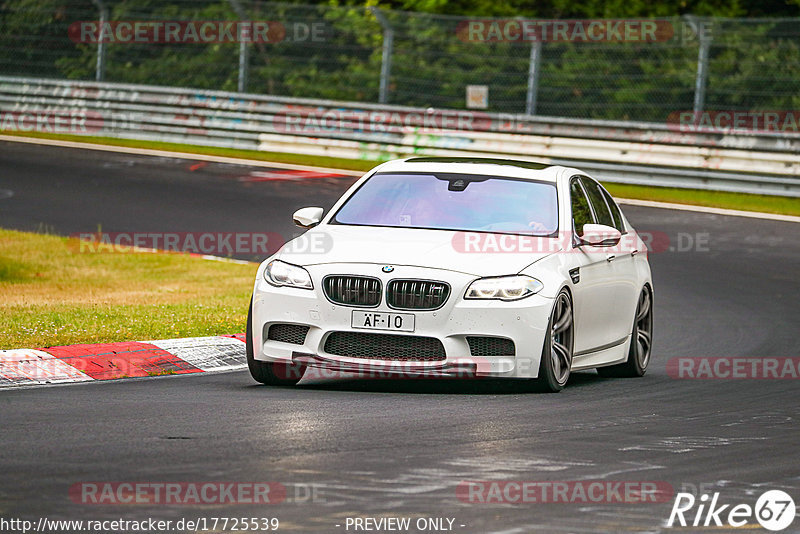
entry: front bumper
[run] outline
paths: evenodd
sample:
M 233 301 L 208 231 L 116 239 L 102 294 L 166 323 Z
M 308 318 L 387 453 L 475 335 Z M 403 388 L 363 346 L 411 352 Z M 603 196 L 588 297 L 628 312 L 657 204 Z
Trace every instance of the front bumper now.
M 538 374 L 539 364 L 553 300 L 538 294 L 514 302 L 463 300 L 464 291 L 477 277 L 463 273 L 398 265 L 393 273 L 381 273 L 380 266 L 369 264 L 327 264 L 307 267 L 314 282 L 314 290 L 272 286 L 263 280 L 261 268 L 255 285 L 252 314 L 254 355 L 255 359 L 268 362 L 292 362 L 333 371 L 326 376 L 334 376 L 339 372 L 414 376 L 535 378 Z M 451 287 L 450 297 L 442 308 L 432 311 L 393 311 L 383 300 L 377 308 L 350 307 L 332 303 L 325 296 L 320 283 L 323 277 L 331 274 L 365 275 L 379 278 L 385 290 L 389 281 L 396 278 L 409 278 L 447 281 Z M 349 332 L 420 336 L 438 339 L 444 347 L 445 359 L 438 361 L 399 361 L 380 359 L 357 358 L 327 353 L 324 348 L 327 337 L 334 332 Z M 356 329 L 351 326 L 352 310 L 395 313 L 413 313 L 415 317 L 415 331 L 411 333 Z M 481 356 L 471 354 L 467 336 L 489 336 L 511 339 L 514 343 L 516 353 L 512 356 Z M 281 323 L 309 326 L 303 345 L 266 339 L 270 325 Z

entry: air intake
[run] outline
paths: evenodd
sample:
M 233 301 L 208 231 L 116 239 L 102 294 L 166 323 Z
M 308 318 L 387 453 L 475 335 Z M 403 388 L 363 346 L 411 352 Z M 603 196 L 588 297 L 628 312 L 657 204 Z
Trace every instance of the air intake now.
M 467 340 L 470 350 L 471 356 L 515 356 L 515 345 L 512 340 L 505 338 L 485 336 L 467 336 Z
M 306 336 L 310 328 L 309 326 L 292 324 L 271 324 L 268 330 L 267 339 L 281 342 L 300 345 L 304 344 Z
M 416 336 L 348 332 L 333 332 L 327 338 L 324 347 L 325 352 L 329 354 L 357 358 L 399 361 L 442 361 L 446 359 L 445 351 L 441 341 L 435 338 Z

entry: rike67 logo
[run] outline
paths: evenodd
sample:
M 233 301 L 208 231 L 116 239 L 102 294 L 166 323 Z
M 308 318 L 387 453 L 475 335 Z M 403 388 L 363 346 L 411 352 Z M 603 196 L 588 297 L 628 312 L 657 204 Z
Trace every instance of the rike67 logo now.
M 734 504 L 719 504 L 720 493 L 716 492 L 711 496 L 704 493 L 698 499 L 691 493 L 681 492 L 677 494 L 667 523 L 667 527 L 721 527 L 725 526 L 737 528 L 751 525 L 751 529 L 756 521 L 764 529 L 772 531 L 781 531 L 789 527 L 794 520 L 796 513 L 795 504 L 791 496 L 780 490 L 771 490 L 762 494 L 757 500 L 754 507 L 744 503 Z

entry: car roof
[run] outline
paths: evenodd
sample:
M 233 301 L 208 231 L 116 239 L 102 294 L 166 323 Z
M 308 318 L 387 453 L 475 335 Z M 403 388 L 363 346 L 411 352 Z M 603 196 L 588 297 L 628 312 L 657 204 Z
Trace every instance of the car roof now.
M 532 161 L 509 159 L 473 157 L 426 157 L 414 157 L 386 162 L 377 168 L 375 172 L 443 172 L 461 174 L 471 174 L 510 177 L 552 182 L 557 180 L 559 173 L 565 167 Z

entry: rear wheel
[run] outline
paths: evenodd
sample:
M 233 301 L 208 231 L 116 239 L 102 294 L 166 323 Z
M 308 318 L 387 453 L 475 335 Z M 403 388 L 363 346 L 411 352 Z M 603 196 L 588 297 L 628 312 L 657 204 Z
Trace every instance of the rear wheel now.
M 246 333 L 246 352 L 248 367 L 253 379 L 263 384 L 269 385 L 288 386 L 295 385 L 302 377 L 305 372 L 306 366 L 260 361 L 254 359 L 254 349 L 252 331 L 252 297 L 251 299 L 247 318 Z
M 569 292 L 563 289 L 556 298 L 548 325 L 548 332 L 545 339 L 539 370 L 539 375 L 535 383 L 537 390 L 545 392 L 559 392 L 564 388 L 570 376 L 573 354 L 574 331 L 572 301 Z
M 640 377 L 645 374 L 650 361 L 651 355 L 653 324 L 653 305 L 652 290 L 646 285 L 640 294 L 631 337 L 630 347 L 627 359 L 624 363 L 612 366 L 597 368 L 598 373 L 604 377 Z

